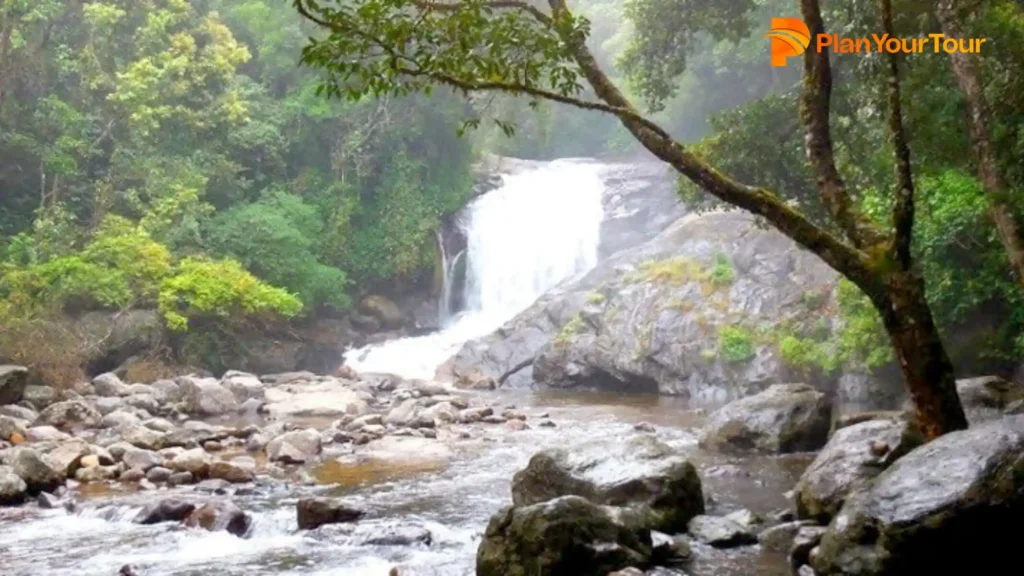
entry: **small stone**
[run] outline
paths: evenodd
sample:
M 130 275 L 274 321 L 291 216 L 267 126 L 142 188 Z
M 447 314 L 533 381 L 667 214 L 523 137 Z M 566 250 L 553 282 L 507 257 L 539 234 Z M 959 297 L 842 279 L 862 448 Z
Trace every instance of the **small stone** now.
M 757 538 L 742 526 L 728 518 L 704 515 L 698 515 L 691 519 L 688 525 L 688 532 L 701 542 L 717 548 L 728 548 L 757 543 Z
M 122 482 L 127 482 L 136 483 L 142 481 L 146 477 L 146 473 L 142 470 L 137 468 L 132 468 L 127 470 L 122 473 L 119 479 Z
M 161 466 L 157 466 L 150 469 L 146 472 L 146 478 L 150 481 L 156 483 L 163 483 L 168 481 L 171 477 L 173 473 L 170 469 Z
M 512 419 L 521 420 L 526 420 L 527 418 L 525 414 L 516 410 L 512 409 L 506 409 L 502 414 L 503 417 L 509 420 L 514 420 Z
M 211 452 L 218 452 L 224 449 L 221 443 L 215 440 L 210 440 L 203 443 L 203 447 L 206 451 Z
M 191 473 L 186 471 L 187 472 L 180 472 L 171 474 L 167 481 L 168 485 L 172 486 L 185 485 L 195 483 L 195 478 Z
M 550 420 L 543 420 L 538 423 L 539 428 L 540 427 L 551 428 L 557 427 L 556 423 Z
M 496 415 L 488 415 L 490 416 L 483 417 L 482 420 L 484 423 L 491 424 L 502 424 L 506 422 L 506 420 L 504 417 Z
M 655 427 L 651 424 L 647 422 L 641 422 L 634 425 L 634 430 L 641 432 L 650 433 L 655 433 L 656 431 Z
M 44 509 L 55 509 L 61 507 L 60 499 L 56 496 L 47 492 L 40 492 L 37 497 L 36 500 L 38 507 Z

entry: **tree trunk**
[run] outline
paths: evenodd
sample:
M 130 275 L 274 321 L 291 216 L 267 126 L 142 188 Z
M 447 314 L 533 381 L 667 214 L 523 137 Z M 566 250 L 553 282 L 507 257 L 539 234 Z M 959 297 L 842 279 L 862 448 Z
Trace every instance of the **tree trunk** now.
M 1024 289 L 1024 236 L 1009 201 L 1009 187 L 999 168 L 996 154 L 991 142 L 991 116 L 985 94 L 980 68 L 975 55 L 959 52 L 954 52 L 949 55 L 952 70 L 967 103 L 969 135 L 977 164 L 977 172 L 991 204 L 990 214 L 1020 284 Z M 943 0 L 937 4 L 936 11 L 943 33 L 949 37 L 963 38 L 964 34 L 955 9 L 955 0 Z
M 883 289 L 874 288 L 869 294 L 880 314 L 895 351 L 900 368 L 917 413 L 917 418 L 927 438 L 931 439 L 951 431 L 964 429 L 968 426 L 956 388 L 953 365 L 943 345 L 926 299 L 923 278 L 915 271 L 891 273 Z

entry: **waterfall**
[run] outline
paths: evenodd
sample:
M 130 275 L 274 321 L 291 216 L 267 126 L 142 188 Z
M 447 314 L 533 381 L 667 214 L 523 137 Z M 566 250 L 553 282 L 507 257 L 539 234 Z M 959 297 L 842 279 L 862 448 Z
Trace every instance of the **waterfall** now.
M 346 363 L 358 371 L 391 373 L 410 378 L 430 378 L 438 366 L 454 354 L 464 342 L 491 332 L 529 306 L 546 291 L 564 280 L 594 267 L 597 261 L 601 222 L 603 217 L 602 200 L 604 185 L 599 176 L 600 165 L 568 160 L 557 160 L 511 175 L 504 175 L 502 186 L 478 198 L 468 205 L 459 219 L 463 224 L 467 239 L 467 250 L 444 263 L 446 277 L 453 272 L 461 256 L 467 258 L 466 309 L 451 317 L 441 331 L 426 336 L 399 339 L 351 351 L 345 355 Z M 446 291 L 450 290 L 451 278 L 445 278 Z M 443 294 L 444 302 L 450 302 L 451 294 Z

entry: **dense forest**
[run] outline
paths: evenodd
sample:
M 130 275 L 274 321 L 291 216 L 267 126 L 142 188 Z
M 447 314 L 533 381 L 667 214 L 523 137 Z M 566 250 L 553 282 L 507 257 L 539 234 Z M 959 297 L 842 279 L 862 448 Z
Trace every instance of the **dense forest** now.
M 503 93 L 364 89 L 325 98 L 323 66 L 298 66 L 308 39 L 326 34 L 283 0 L 2 0 L 0 12 L 0 350 L 32 365 L 33 337 L 52 343 L 55 336 L 39 327 L 90 310 L 157 309 L 169 334 L 227 335 L 318 315 L 344 315 L 363 294 L 408 290 L 430 282 L 437 257 L 435 230 L 472 196 L 473 164 L 483 152 L 540 159 L 568 156 L 631 157 L 642 149 L 615 117 Z M 583 0 L 571 3 L 582 16 L 597 63 L 677 139 L 733 177 L 777 190 L 819 222 L 826 222 L 800 124 L 800 69 L 768 67 L 766 31 L 770 17 L 798 12 L 791 1 Z M 919 195 L 913 246 L 935 315 L 961 369 L 1014 361 L 1024 350 L 1024 296 L 991 217 L 993 196 L 985 191 L 967 120 L 968 104 L 945 54 L 925 54 L 902 66 L 903 112 Z M 887 126 L 887 60 L 876 54 L 834 56 L 831 124 L 836 137 L 835 158 L 861 211 L 874 221 L 887 221 L 893 200 L 890 180 L 896 167 Z M 1002 0 L 969 6 L 961 21 L 969 35 L 989 37 L 992 49 L 980 58 L 984 95 L 990 106 L 992 149 L 1008 186 L 1004 200 L 1020 221 L 1024 100 L 1019 71 L 1024 63 L 1024 12 L 1016 2 Z M 851 284 L 841 299 L 848 322 L 841 334 L 783 334 L 778 343 L 794 364 L 827 369 L 857 363 L 875 369 L 893 358 L 876 312 Z M 859 2 L 829 2 L 824 20 L 847 36 L 878 30 L 878 11 Z M 927 2 L 898 1 L 895 25 L 902 36 L 922 35 L 940 27 Z M 681 196 L 695 208 L 718 206 L 686 179 L 680 181 Z

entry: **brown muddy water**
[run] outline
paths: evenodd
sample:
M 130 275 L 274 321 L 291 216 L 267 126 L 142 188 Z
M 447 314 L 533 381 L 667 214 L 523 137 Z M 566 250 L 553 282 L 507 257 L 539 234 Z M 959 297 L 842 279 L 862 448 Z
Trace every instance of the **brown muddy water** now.
M 790 490 L 809 460 L 807 456 L 737 458 L 706 453 L 697 447 L 697 431 L 705 418 L 703 410 L 690 410 L 681 399 L 589 393 L 522 392 L 500 396 L 503 404 L 516 405 L 530 416 L 531 429 L 514 432 L 503 426 L 472 426 L 469 438 L 438 440 L 440 448 L 379 458 L 356 451 L 280 478 L 265 477 L 229 497 L 253 516 L 254 524 L 250 537 L 243 539 L 224 533 L 211 533 L 170 524 L 141 526 L 130 521 L 145 504 L 170 496 L 194 499 L 228 498 L 198 493 L 188 487 L 137 492 L 116 488 L 80 491 L 78 511 L 42 510 L 34 506 L 0 509 L 0 574 L 14 576 L 114 576 L 124 564 L 133 564 L 141 576 L 220 576 L 292 575 L 385 576 L 396 566 L 402 576 L 472 576 L 476 549 L 489 516 L 510 502 L 510 478 L 539 449 L 594 440 L 619 441 L 637 433 L 632 426 L 640 421 L 654 424 L 658 438 L 689 453 L 700 471 L 711 513 L 726 513 L 743 507 L 764 515 L 788 506 L 784 493 Z M 296 530 L 295 503 L 301 496 L 337 495 L 368 512 L 361 524 L 370 533 L 417 528 L 430 530 L 432 545 L 392 546 L 361 545 L 357 539 L 338 536 L 323 538 Z M 780 576 L 790 573 L 784 556 L 762 552 L 758 546 L 722 551 L 696 545 L 696 560 L 684 569 L 692 576 Z M 536 427 L 537 417 L 546 412 L 557 428 Z

